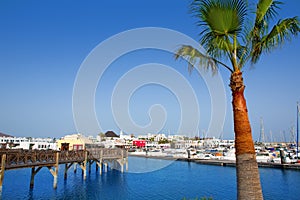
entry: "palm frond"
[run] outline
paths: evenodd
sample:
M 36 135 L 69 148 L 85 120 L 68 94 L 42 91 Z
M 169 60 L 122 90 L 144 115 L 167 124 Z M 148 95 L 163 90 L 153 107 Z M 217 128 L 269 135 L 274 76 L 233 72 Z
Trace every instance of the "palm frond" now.
M 271 50 L 272 48 L 282 44 L 285 40 L 290 40 L 292 35 L 298 35 L 298 34 L 300 30 L 299 24 L 300 25 L 299 21 L 296 16 L 292 18 L 288 18 L 283 20 L 279 20 L 277 24 L 274 26 L 269 34 L 265 36 L 262 40 L 266 45 L 265 45 L 267 49 Z
M 260 42 L 261 40 L 263 35 L 267 34 L 269 30 L 269 26 L 270 20 L 275 18 L 278 15 L 277 10 L 278 8 L 279 10 L 279 5 L 283 3 L 279 1 L 267 0 L 259 0 L 256 11 L 256 16 L 253 29 L 251 32 L 252 38 L 251 37 L 252 42 L 252 46 L 255 46 L 255 44 Z
M 217 35 L 226 35 L 235 34 L 241 31 L 244 19 L 247 13 L 245 1 L 239 0 L 194 0 L 191 6 L 191 12 L 195 14 L 195 15 L 199 20 L 198 25 L 202 26 L 206 26 Z
M 204 29 L 200 34 L 201 38 L 200 44 L 206 48 L 208 54 L 216 59 L 220 59 L 221 57 L 229 55 L 228 53 L 233 51 L 233 44 L 232 37 L 242 37 L 243 30 L 243 26 L 245 19 L 247 15 L 247 6 L 244 0 L 194 0 L 191 6 L 191 12 L 195 14 L 193 15 L 198 18 L 198 25 Z
M 228 66 L 221 62 L 211 57 L 200 52 L 200 51 L 189 45 L 182 45 L 176 52 L 174 56 L 175 56 L 175 60 L 179 59 L 180 58 L 184 59 L 188 61 L 188 66 L 189 72 L 193 72 L 191 71 L 196 67 L 201 70 L 207 71 L 211 71 L 213 74 L 217 73 L 218 65 L 219 64 L 221 64 L 232 72 L 233 72 Z
M 269 20 L 273 19 L 278 15 L 277 10 L 278 8 L 279 10 L 279 5 L 283 3 L 279 1 L 269 0 L 260 0 L 257 5 L 256 16 L 255 22 L 256 24 L 260 24 L 262 21 L 266 21 L 269 22 Z
M 259 60 L 260 56 L 264 51 L 269 52 L 277 47 L 281 45 L 286 41 L 291 39 L 292 36 L 297 36 L 300 31 L 300 23 L 297 17 L 292 17 L 294 18 L 288 18 L 283 20 L 279 20 L 278 22 L 272 29 L 269 33 L 262 37 L 262 39 L 256 43 L 253 47 L 251 54 L 251 61 L 253 64 L 257 62 Z
M 200 45 L 201 43 L 208 53 L 209 51 L 210 56 L 217 59 L 217 58 L 221 58 L 223 56 L 227 56 L 228 52 L 232 52 L 233 50 L 233 46 L 228 36 L 215 35 L 213 32 L 207 32 L 207 33 L 203 35 L 202 39 L 200 41 Z
M 279 1 L 269 0 L 259 0 L 258 4 L 257 5 L 255 23 L 254 21 L 254 26 L 251 32 L 251 37 L 250 37 L 252 45 L 256 50 L 255 51 L 260 55 L 262 51 L 262 49 L 258 46 L 261 41 L 263 36 L 267 34 L 268 34 L 270 20 L 275 18 L 278 13 L 277 14 L 277 9 L 279 9 L 279 5 L 283 3 Z

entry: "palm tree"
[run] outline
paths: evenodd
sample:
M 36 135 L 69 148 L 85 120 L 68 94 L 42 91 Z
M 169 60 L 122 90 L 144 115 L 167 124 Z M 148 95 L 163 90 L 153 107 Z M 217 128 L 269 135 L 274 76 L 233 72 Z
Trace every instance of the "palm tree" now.
M 277 15 L 277 10 L 282 3 L 278 1 L 268 0 L 259 0 L 257 4 L 256 12 L 249 12 L 247 0 L 194 0 L 190 6 L 191 13 L 198 19 L 197 25 L 202 28 L 200 43 L 206 49 L 207 53 L 202 53 L 192 46 L 184 45 L 178 49 L 175 55 L 175 59 L 182 58 L 188 60 L 189 70 L 195 67 L 209 69 L 215 72 L 220 67 L 224 67 L 231 73 L 230 82 L 230 86 L 232 94 L 232 99 L 235 139 L 236 157 L 237 189 L 237 195 L 238 199 L 263 199 L 256 157 L 248 114 L 246 102 L 244 95 L 245 86 L 243 82 L 242 69 L 248 61 L 254 65 L 259 59 L 262 53 L 269 52 L 281 45 L 284 41 L 289 40 L 300 32 L 299 21 L 297 17 L 280 20 L 269 30 L 270 23 Z M 254 22 L 251 25 L 250 16 L 250 14 L 254 13 Z M 224 63 L 228 61 L 230 65 Z

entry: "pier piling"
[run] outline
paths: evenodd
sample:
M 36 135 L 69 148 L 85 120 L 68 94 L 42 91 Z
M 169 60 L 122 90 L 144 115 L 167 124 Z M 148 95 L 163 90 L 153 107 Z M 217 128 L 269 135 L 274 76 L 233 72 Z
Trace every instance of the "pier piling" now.
M 77 163 L 74 163 L 74 173 L 78 172 L 77 171 Z
M 32 167 L 31 172 L 30 187 L 31 188 L 35 187 L 34 186 L 34 178 L 36 174 L 40 171 L 42 167 L 38 167 L 37 169 L 34 167 Z
M 2 195 L 2 188 L 4 176 L 5 169 L 6 159 L 6 154 L 3 154 L 1 160 L 1 164 L 0 179 L 0 195 Z

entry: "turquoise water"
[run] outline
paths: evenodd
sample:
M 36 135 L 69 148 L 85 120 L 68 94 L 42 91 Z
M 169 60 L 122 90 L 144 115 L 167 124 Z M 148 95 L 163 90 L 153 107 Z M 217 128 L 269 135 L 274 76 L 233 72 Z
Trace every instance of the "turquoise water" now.
M 65 181 L 63 176 L 64 166 L 60 165 L 59 172 L 57 189 L 53 190 L 53 178 L 47 168 L 43 168 L 36 176 L 34 189 L 29 189 L 30 177 L 31 169 L 25 169 L 6 171 L 3 184 L 2 199 L 66 199 L 123 199 L 154 199 L 158 200 L 191 198 L 202 197 L 213 197 L 214 200 L 221 199 L 236 199 L 236 187 L 235 168 L 198 164 L 178 161 L 172 162 L 161 160 L 131 157 L 129 160 L 129 172 L 123 173 L 116 170 L 110 170 L 100 175 L 95 171 L 95 165 L 92 166 L 91 173 L 87 173 L 87 178 L 84 182 L 81 171 L 78 167 L 77 173 L 73 173 L 72 166 L 68 173 L 68 177 Z M 285 170 L 266 168 L 260 168 L 261 180 L 265 199 L 270 200 L 277 199 L 275 200 L 286 199 L 292 200 L 300 199 L 300 171 L 292 170 Z M 140 173 L 133 173 L 135 171 Z

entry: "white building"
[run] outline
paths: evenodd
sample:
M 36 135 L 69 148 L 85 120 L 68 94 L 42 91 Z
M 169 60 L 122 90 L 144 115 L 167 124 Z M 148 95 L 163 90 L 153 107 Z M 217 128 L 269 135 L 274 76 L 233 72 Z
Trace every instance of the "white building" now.
M 55 143 L 54 139 L 48 138 L 41 138 L 21 137 L 10 137 L 0 136 L 0 141 L 2 148 L 13 149 L 28 149 L 26 150 L 33 149 L 31 150 L 36 149 L 40 150 L 45 149 L 43 150 L 51 149 L 55 150 L 57 149 L 56 142 Z
M 119 136 L 120 134 L 120 139 L 127 140 L 132 140 L 132 136 L 130 135 L 125 135 L 121 129 Z

